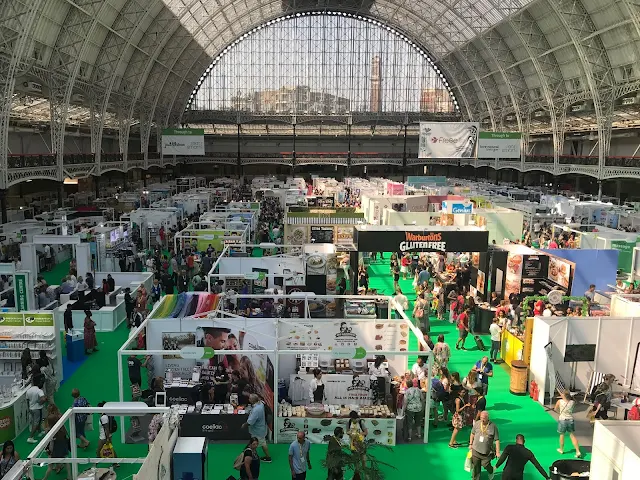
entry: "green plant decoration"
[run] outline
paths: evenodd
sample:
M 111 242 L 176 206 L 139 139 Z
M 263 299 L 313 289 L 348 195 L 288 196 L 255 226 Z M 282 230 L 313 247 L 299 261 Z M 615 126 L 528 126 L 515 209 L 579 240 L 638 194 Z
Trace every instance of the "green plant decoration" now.
M 372 451 L 383 449 L 390 451 L 393 449 L 389 446 L 377 443 L 372 440 L 368 442 L 365 439 L 352 437 L 351 446 L 344 446 L 339 450 L 334 450 L 328 453 L 326 458 L 321 462 L 323 467 L 329 470 L 341 469 L 343 472 L 349 471 L 353 471 L 353 480 L 384 480 L 385 476 L 382 470 L 383 467 L 397 469 L 393 465 L 380 461 Z

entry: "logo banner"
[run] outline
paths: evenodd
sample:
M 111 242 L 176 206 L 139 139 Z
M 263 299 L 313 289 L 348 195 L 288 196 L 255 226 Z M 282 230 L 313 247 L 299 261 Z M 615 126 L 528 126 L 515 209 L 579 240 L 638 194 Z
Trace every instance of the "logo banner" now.
M 479 123 L 465 122 L 440 122 L 434 123 L 420 122 L 420 129 L 418 158 L 474 158 L 476 153 L 476 144 L 478 139 L 479 127 Z
M 163 155 L 196 155 L 201 156 L 205 155 L 204 136 L 204 129 L 163 129 L 162 136 L 162 151 Z
M 27 275 L 23 273 L 16 273 L 14 277 L 16 284 L 15 288 L 16 302 L 16 306 L 18 311 L 24 311 L 28 310 L 27 285 Z
M 522 134 L 519 132 L 480 132 L 478 143 L 478 158 L 500 158 L 521 159 L 521 140 Z

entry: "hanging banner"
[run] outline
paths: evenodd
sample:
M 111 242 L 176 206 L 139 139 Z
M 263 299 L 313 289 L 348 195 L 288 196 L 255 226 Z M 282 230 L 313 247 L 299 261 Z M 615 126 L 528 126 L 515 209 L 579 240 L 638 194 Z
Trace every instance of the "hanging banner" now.
M 162 134 L 162 151 L 163 155 L 205 155 L 204 136 L 204 129 L 163 129 Z
M 418 158 L 474 158 L 476 153 L 476 144 L 478 139 L 479 127 L 479 123 L 465 122 L 438 122 L 434 123 L 420 122 L 420 129 Z
M 24 315 L 21 313 L 2 313 L 0 316 L 0 326 L 7 327 L 24 326 Z
M 478 158 L 503 158 L 520 159 L 521 155 L 521 142 L 522 134 L 519 132 L 480 132 L 478 143 Z
M 14 275 L 15 281 L 15 293 L 16 307 L 18 311 L 24 311 L 28 310 L 27 285 L 27 274 L 23 273 L 17 273 Z
M 24 315 L 25 326 L 30 327 L 54 327 L 54 318 L 53 313 L 30 313 Z

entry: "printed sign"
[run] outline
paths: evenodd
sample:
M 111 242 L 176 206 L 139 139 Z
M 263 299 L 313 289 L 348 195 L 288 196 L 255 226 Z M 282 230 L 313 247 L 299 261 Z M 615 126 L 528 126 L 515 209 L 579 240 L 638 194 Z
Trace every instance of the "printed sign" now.
M 10 406 L 1 410 L 0 411 L 0 443 L 4 443 L 10 440 L 14 440 L 16 435 L 14 419 L 14 411 L 13 406 Z
M 163 129 L 162 134 L 162 153 L 165 155 L 205 155 L 204 134 L 204 129 Z
M 20 313 L 2 313 L 0 316 L 0 326 L 10 327 L 19 326 L 24 326 L 24 315 Z
M 15 281 L 15 286 L 16 306 L 18 311 L 24 311 L 28 310 L 27 285 L 27 273 L 17 273 L 14 275 Z
M 467 202 L 451 201 L 452 202 L 442 201 L 442 212 L 450 214 L 473 214 L 473 205 L 471 202 Z
M 522 134 L 519 132 L 480 132 L 478 142 L 478 158 L 503 158 L 520 159 L 521 155 L 521 143 Z
M 184 346 L 186 347 L 181 348 L 179 352 L 180 357 L 184 359 L 209 359 L 214 357 L 215 353 L 214 348 L 209 347 Z
M 54 317 L 52 313 L 30 313 L 24 315 L 25 326 L 30 327 L 54 327 Z
M 451 230 L 439 231 L 420 230 L 398 231 L 363 230 L 357 231 L 357 241 L 358 251 L 421 251 L 426 252 L 430 251 L 463 252 L 487 252 L 488 238 L 489 232 L 480 230 L 458 231 Z
M 470 122 L 439 122 L 433 123 L 421 122 L 420 126 L 418 158 L 473 158 L 475 157 L 479 128 L 479 124 Z

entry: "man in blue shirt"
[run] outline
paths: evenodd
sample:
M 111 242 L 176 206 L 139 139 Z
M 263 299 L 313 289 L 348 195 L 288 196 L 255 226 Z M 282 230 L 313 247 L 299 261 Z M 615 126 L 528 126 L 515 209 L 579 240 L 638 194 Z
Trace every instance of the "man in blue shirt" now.
M 493 377 L 493 367 L 489 360 L 487 356 L 483 356 L 481 360 L 475 363 L 473 370 L 477 372 L 478 376 L 478 380 L 480 380 L 482 384 L 483 390 L 483 394 L 486 396 L 488 392 L 488 377 Z
M 246 423 L 243 426 L 244 429 L 248 424 L 250 436 L 258 438 L 258 444 L 263 450 L 266 456 L 261 458 L 262 462 L 271 463 L 272 460 L 269 453 L 266 438 L 268 429 L 266 419 L 265 405 L 256 394 L 250 394 L 249 398 L 249 402 L 252 406 L 251 410 Z
M 418 277 L 417 281 L 418 285 L 422 285 L 424 282 L 428 282 L 430 278 L 430 274 L 425 265 L 424 267 L 423 265 L 422 269 L 418 275 Z
M 297 439 L 293 442 L 291 444 L 289 448 L 289 461 L 291 472 L 291 476 L 293 480 L 306 480 L 306 474 L 307 470 L 311 470 L 312 466 L 310 460 L 310 442 L 305 438 L 305 434 L 302 430 L 297 433 Z

